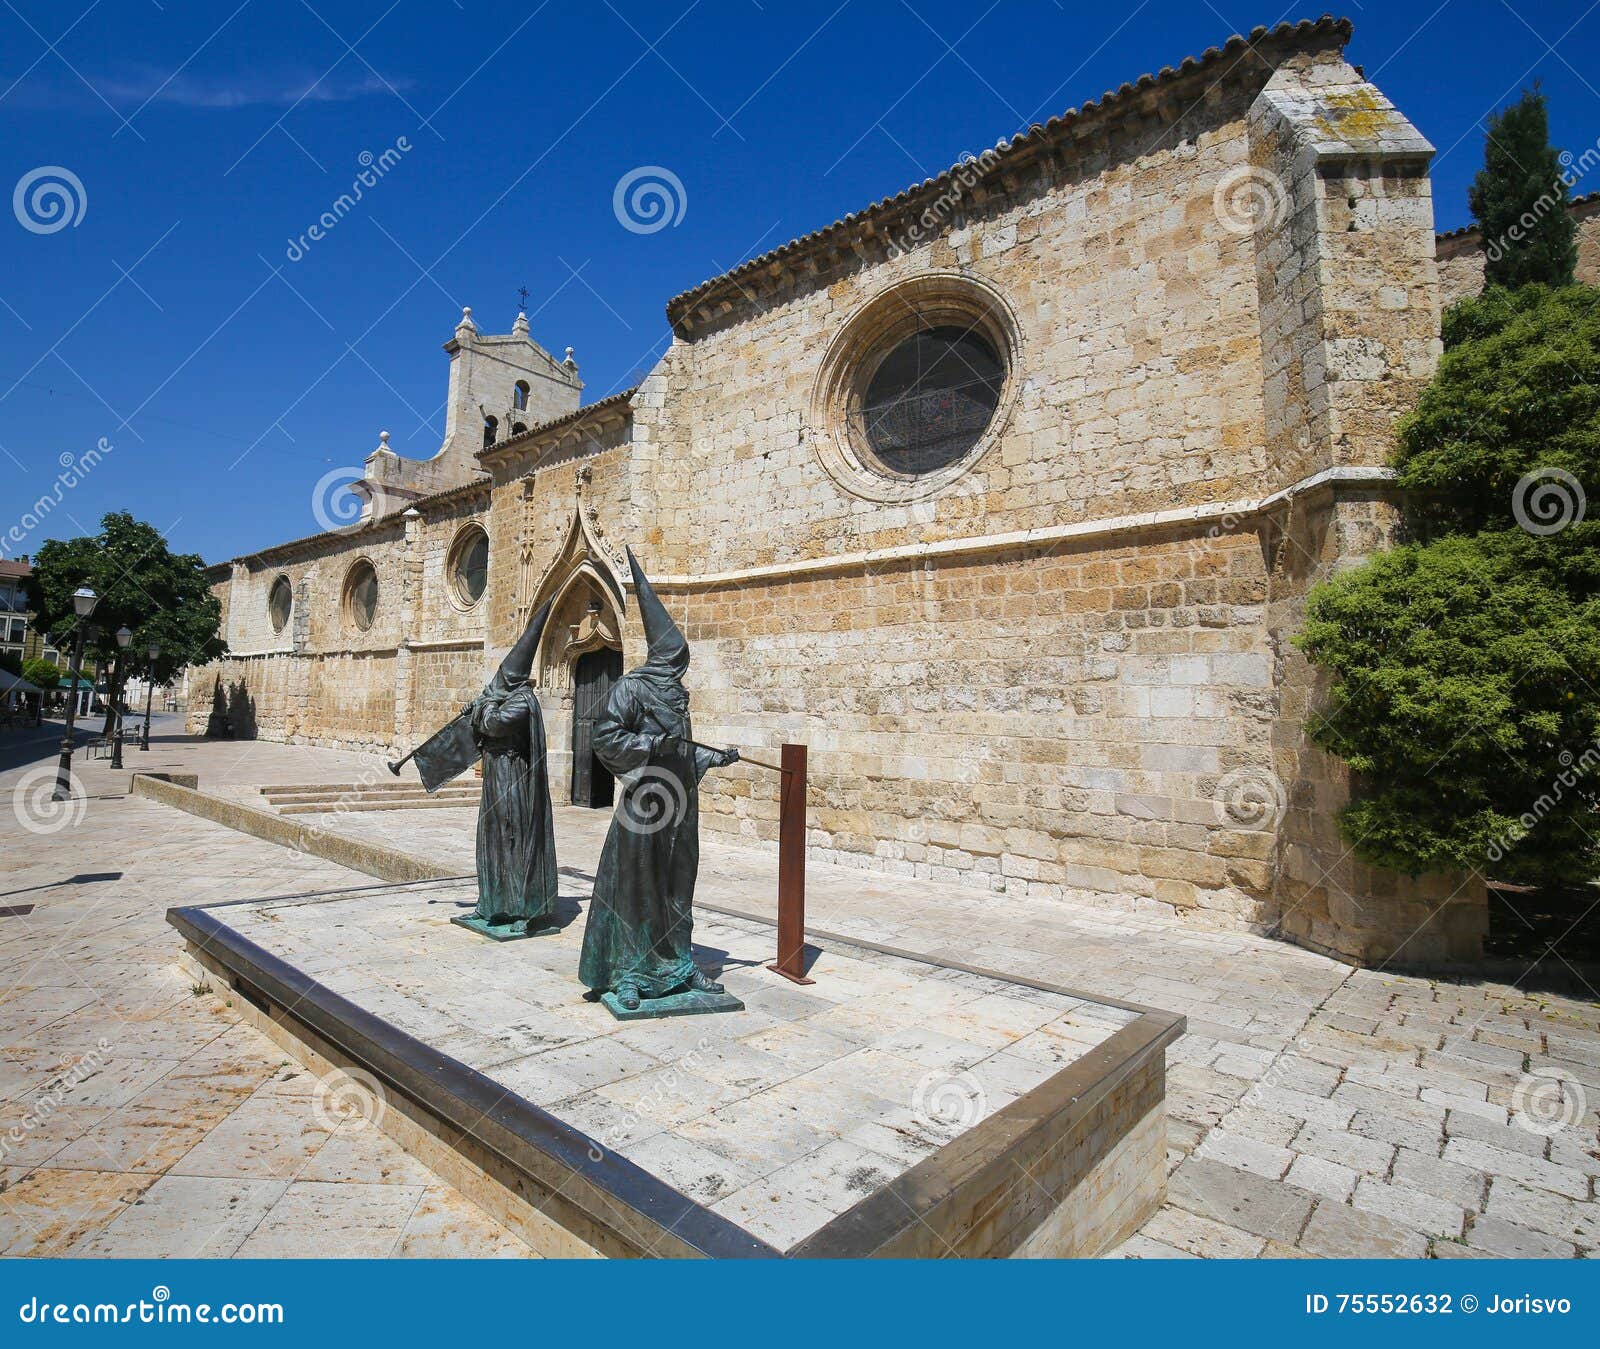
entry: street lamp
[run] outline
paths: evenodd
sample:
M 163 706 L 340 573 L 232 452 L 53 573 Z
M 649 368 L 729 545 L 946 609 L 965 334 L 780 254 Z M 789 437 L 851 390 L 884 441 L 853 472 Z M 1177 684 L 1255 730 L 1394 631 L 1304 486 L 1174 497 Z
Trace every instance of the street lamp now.
M 71 759 L 73 748 L 73 733 L 78 696 L 87 619 L 91 616 L 98 601 L 98 596 L 89 587 L 80 587 L 72 596 L 74 610 L 78 619 L 74 641 L 73 654 L 69 673 L 70 693 L 66 711 L 65 724 L 56 785 L 53 795 L 54 800 L 62 802 L 71 798 Z
M 149 737 L 155 663 L 160 653 L 160 645 L 152 641 L 147 648 L 149 663 L 147 670 L 147 696 L 144 723 L 140 747 L 142 751 L 149 751 Z
M 124 768 L 122 757 L 123 739 L 123 723 L 120 702 L 120 690 L 123 657 L 120 653 L 126 651 L 132 639 L 133 633 L 125 624 L 116 631 L 115 638 L 119 649 L 118 664 L 118 687 L 107 687 L 113 698 L 112 708 L 113 726 L 113 754 L 111 766 L 114 771 Z

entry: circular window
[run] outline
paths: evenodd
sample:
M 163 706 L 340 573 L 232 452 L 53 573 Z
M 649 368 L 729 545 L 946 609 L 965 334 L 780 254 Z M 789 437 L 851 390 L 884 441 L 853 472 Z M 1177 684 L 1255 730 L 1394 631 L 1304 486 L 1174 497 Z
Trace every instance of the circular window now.
M 810 412 L 811 439 L 826 470 L 855 496 L 888 503 L 915 500 L 938 493 L 974 465 L 998 439 L 1007 422 L 1018 381 L 1012 378 L 1021 346 L 1020 330 L 1004 298 L 985 282 L 953 272 L 913 277 L 888 288 L 854 314 L 830 344 L 813 390 Z
M 378 597 L 378 577 L 370 561 L 362 560 L 353 565 L 347 575 L 344 590 L 344 607 L 347 618 L 358 630 L 367 631 L 374 621 Z
M 891 472 L 910 475 L 930 474 L 960 460 L 977 444 L 993 417 L 1005 381 L 1005 369 L 989 340 L 972 326 L 938 325 L 925 328 L 895 345 L 883 356 L 870 377 L 855 413 L 863 439 L 876 457 Z
M 486 590 L 489 544 L 485 531 L 477 526 L 469 526 L 460 533 L 452 546 L 449 557 L 448 570 L 452 592 L 460 606 L 471 607 L 477 603 Z
M 286 576 L 279 576 L 274 581 L 269 591 L 268 604 L 269 616 L 274 632 L 281 633 L 288 624 L 292 611 L 293 597 L 291 584 Z

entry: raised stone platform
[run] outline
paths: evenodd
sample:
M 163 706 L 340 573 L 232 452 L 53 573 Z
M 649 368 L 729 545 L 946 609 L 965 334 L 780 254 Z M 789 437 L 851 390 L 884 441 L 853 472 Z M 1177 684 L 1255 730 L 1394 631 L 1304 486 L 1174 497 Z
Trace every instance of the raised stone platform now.
M 374 1112 L 387 1132 L 548 1254 L 760 1256 L 1091 1255 L 1112 1246 L 1158 1206 L 1165 1180 L 1164 1049 L 1183 1029 L 1180 1017 L 815 933 L 811 986 L 797 986 L 764 969 L 775 945 L 770 923 L 707 912 L 696 922 L 697 957 L 746 1007 L 726 1015 L 619 1021 L 575 981 L 588 877 L 566 870 L 557 929 L 534 940 L 491 944 L 451 923 L 471 910 L 475 893 L 461 881 L 365 887 L 340 893 L 172 910 L 169 916 L 221 995 L 340 1092 L 351 1081 L 380 1098 Z

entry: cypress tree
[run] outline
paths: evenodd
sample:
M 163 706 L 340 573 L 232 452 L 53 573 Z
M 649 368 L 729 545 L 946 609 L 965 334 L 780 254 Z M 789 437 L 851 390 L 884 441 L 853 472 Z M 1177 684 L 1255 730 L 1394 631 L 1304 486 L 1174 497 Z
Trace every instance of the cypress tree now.
M 1575 225 L 1568 212 L 1568 173 L 1549 141 L 1546 101 L 1536 88 L 1525 91 L 1520 101 L 1490 119 L 1485 150 L 1485 164 L 1469 190 L 1469 205 L 1486 243 L 1485 284 L 1515 288 L 1532 283 L 1560 286 L 1573 284 L 1576 259 Z

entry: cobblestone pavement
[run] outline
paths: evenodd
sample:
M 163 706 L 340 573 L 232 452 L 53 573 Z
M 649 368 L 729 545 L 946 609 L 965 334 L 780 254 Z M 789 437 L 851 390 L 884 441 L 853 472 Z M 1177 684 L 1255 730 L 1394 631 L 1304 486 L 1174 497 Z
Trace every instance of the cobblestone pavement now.
M 1166 1206 L 1117 1253 L 1124 1256 L 1590 1256 L 1599 1251 L 1600 996 L 1590 1000 L 1523 992 L 1504 984 L 1432 980 L 1349 968 L 1300 949 L 1254 936 L 1195 929 L 1174 918 L 1005 896 L 814 863 L 808 873 L 809 918 L 815 927 L 1184 1012 L 1190 1031 L 1169 1051 L 1169 1191 Z M 102 955 L 125 1002 L 169 960 L 176 945 L 160 926 L 160 910 L 177 899 L 232 897 L 355 883 L 348 871 L 303 859 L 143 801 L 93 801 L 82 825 L 26 848 L 23 869 L 42 884 L 99 861 L 103 849 L 155 848 L 143 892 L 119 881 L 91 901 L 87 886 L 42 892 L 83 911 L 55 919 L 72 935 L 97 902 L 137 925 L 151 907 L 143 945 Z M 249 798 L 252 781 L 354 781 L 372 758 L 304 748 L 175 743 L 159 746 L 162 766 L 200 772 L 203 787 Z M 302 818 L 470 868 L 472 811 L 445 809 Z M 744 911 L 772 910 L 773 854 L 707 843 L 703 849 L 701 899 Z M 590 869 L 605 829 L 605 813 L 563 809 L 556 820 L 563 864 Z M 83 774 L 92 794 L 125 791 L 127 780 L 94 763 Z M 12 981 L 17 959 L 8 919 L 0 920 L 0 956 Z M 50 958 L 71 962 L 87 939 L 71 936 Z M 92 1021 L 87 1002 L 45 1021 L 37 1036 L 78 1013 Z M 42 927 L 36 945 L 60 934 Z M 0 775 L 8 795 L 17 773 Z
M 371 878 L 124 795 L 127 775 L 79 762 L 91 797 L 79 824 L 51 833 L 29 833 L 12 809 L 15 792 L 59 741 L 59 729 L 28 746 L 14 732 L 0 747 L 12 767 L 0 774 L 0 853 L 5 859 L 0 918 L 0 1255 L 171 1256 L 529 1256 L 527 1247 L 358 1115 L 341 1113 L 339 1101 L 262 1035 L 213 1010 L 215 999 L 197 997 L 175 963 L 181 943 L 163 916 L 173 903 L 372 885 Z M 166 762 L 166 745 L 128 757 Z M 225 762 L 207 753 L 207 770 L 225 777 Z M 271 771 L 283 750 L 258 760 L 258 771 Z M 230 746 L 235 768 L 250 759 Z

